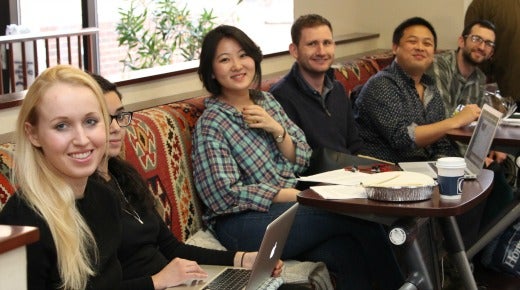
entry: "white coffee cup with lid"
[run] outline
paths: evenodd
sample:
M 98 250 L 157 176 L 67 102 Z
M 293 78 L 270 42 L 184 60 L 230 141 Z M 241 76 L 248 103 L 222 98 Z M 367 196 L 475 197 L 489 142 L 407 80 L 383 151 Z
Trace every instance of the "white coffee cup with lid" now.
M 442 199 L 461 199 L 462 190 L 464 179 L 464 175 L 466 164 L 464 158 L 458 157 L 444 157 L 438 159 L 436 163 L 437 171 L 437 180 L 439 187 L 440 195 Z

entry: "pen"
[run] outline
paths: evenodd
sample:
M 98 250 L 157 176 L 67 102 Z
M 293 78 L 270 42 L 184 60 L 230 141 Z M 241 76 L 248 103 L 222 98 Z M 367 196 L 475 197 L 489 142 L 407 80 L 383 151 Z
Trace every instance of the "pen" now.
M 378 173 L 381 172 L 392 171 L 390 166 L 394 164 L 374 164 L 372 165 L 364 165 L 366 166 L 359 165 L 355 165 L 344 167 L 344 170 L 354 172 Z
M 391 165 L 395 165 L 396 164 L 385 160 L 384 160 L 369 156 L 365 155 L 357 155 L 357 156 L 362 158 L 374 160 L 379 162 Z

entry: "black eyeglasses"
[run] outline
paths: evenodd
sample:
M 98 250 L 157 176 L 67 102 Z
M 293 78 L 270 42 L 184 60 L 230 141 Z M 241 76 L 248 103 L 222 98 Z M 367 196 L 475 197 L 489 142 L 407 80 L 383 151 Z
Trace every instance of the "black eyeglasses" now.
M 116 115 L 109 115 L 111 119 L 110 120 L 110 124 L 115 119 L 119 126 L 122 127 L 126 127 L 130 125 L 132 119 L 133 113 L 134 112 L 121 112 Z
M 481 37 L 477 35 L 467 35 L 464 37 L 468 38 L 469 37 L 472 42 L 475 43 L 479 44 L 479 45 L 483 43 L 484 42 L 486 47 L 493 48 L 495 47 L 495 42 L 489 40 L 485 40 Z

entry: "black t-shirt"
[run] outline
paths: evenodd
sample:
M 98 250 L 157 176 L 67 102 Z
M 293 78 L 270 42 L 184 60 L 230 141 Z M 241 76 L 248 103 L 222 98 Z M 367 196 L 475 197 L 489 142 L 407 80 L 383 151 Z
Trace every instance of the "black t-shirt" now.
M 177 257 L 190 260 L 196 261 L 200 264 L 221 265 L 232 265 L 235 251 L 220 251 L 207 249 L 185 244 L 181 242 L 176 238 L 156 211 L 152 210 L 139 209 L 139 207 L 135 206 L 130 210 L 134 209 L 143 223 L 142 223 L 131 214 L 123 211 L 122 213 L 123 239 L 118 254 L 123 270 L 123 278 L 122 289 L 137 289 L 142 290 L 153 289 L 153 282 L 151 276 L 159 272 L 173 259 Z M 113 181 L 107 182 L 112 189 L 114 194 L 121 194 L 117 186 Z
M 88 225 L 94 236 L 99 250 L 99 260 L 95 267 L 97 274 L 89 279 L 87 289 L 118 289 L 122 278 L 122 270 L 116 253 L 121 241 L 121 211 L 119 202 L 109 192 L 109 188 L 104 185 L 93 180 L 89 180 L 86 187 L 84 197 L 76 201 L 76 206 Z M 56 248 L 48 224 L 16 194 L 8 201 L 0 213 L 0 224 L 34 226 L 40 229 L 40 237 L 37 242 L 27 245 L 27 279 L 28 289 L 58 289 L 61 282 L 57 266 Z

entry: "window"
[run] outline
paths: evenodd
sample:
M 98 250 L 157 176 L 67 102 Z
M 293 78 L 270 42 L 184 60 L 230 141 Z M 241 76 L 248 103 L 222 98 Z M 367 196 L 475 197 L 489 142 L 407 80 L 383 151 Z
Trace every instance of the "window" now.
M 127 53 L 127 48 L 118 46 L 118 34 L 116 30 L 117 24 L 120 20 L 120 9 L 128 9 L 132 0 L 113 0 L 109 1 L 83 0 L 19 0 L 20 19 L 19 24 L 28 27 L 31 32 L 46 32 L 73 29 L 80 29 L 82 25 L 82 2 L 91 2 L 97 5 L 97 20 L 99 31 L 99 52 L 100 74 L 107 76 L 122 76 L 124 70 L 128 70 L 122 63 Z M 221 1 L 207 0 L 176 0 L 177 6 L 181 9 L 186 6 L 192 18 L 196 17 L 205 9 L 212 12 L 215 17 L 215 24 L 227 24 L 234 25 L 242 29 L 261 47 L 264 54 L 278 51 L 287 50 L 290 39 L 290 26 L 293 20 L 293 0 L 225 0 Z M 158 1 L 148 0 L 133 0 L 140 3 L 152 3 Z M 41 11 L 46 11 L 45 17 L 42 17 Z

